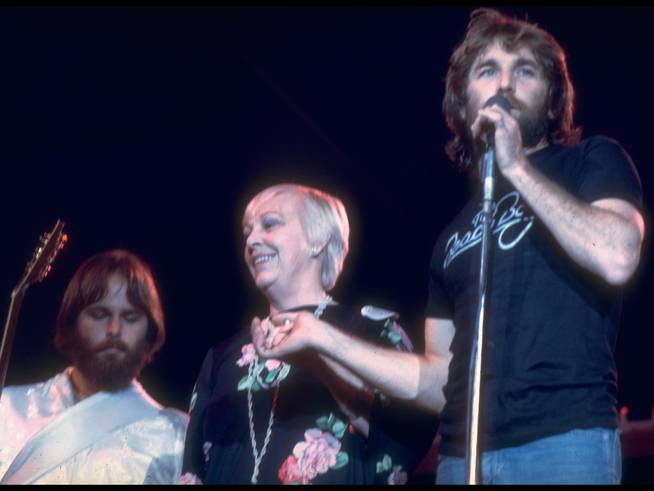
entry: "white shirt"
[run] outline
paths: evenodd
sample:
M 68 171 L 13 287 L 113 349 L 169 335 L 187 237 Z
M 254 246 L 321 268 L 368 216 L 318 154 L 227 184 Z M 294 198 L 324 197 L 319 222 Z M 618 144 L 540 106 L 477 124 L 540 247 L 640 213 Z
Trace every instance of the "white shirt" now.
M 35 483 L 46 484 L 169 484 L 178 482 L 180 477 L 184 443 L 188 416 L 183 412 L 170 408 L 161 409 L 154 417 L 138 420 L 108 433 L 93 444 L 76 454 L 61 465 L 39 478 Z M 75 405 L 74 390 L 69 376 L 71 367 L 46 381 L 31 385 L 8 387 L 4 389 L 0 401 L 0 476 L 4 475 L 13 460 L 30 438 L 67 409 Z M 151 403 L 161 408 L 146 392 L 138 381 L 133 381 L 129 388 Z

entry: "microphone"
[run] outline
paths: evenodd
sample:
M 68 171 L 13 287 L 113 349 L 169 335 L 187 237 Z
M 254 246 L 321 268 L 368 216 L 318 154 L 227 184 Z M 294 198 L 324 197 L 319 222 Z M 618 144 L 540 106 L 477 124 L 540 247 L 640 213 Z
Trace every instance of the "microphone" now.
M 494 138 L 495 126 L 491 123 L 484 126 L 483 131 L 486 136 L 486 150 L 483 155 L 482 164 L 483 207 L 483 210 L 489 217 L 492 200 L 494 186 L 493 165 L 495 159 Z M 487 100 L 484 104 L 484 108 L 489 107 L 495 104 L 508 112 L 513 108 L 507 98 L 501 95 L 494 95 Z
M 508 112 L 513 108 L 507 98 L 501 95 L 492 96 L 484 103 L 483 107 L 486 108 L 491 106 L 496 105 Z M 494 132 L 495 128 L 493 123 L 486 123 L 483 127 L 483 132 L 486 136 L 487 146 L 490 146 L 494 145 Z

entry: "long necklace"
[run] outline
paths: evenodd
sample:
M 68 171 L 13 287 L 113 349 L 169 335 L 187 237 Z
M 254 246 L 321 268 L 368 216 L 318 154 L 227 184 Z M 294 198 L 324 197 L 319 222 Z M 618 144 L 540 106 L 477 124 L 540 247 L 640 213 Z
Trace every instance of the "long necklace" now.
M 254 460 L 254 467 L 251 479 L 251 484 L 257 484 L 260 464 L 265 454 L 271 437 L 275 411 L 279 393 L 279 382 L 274 389 L 272 404 L 266 433 L 261 451 L 257 451 L 257 445 L 255 436 L 252 395 L 251 383 L 247 388 L 248 406 L 249 428 Z M 326 307 L 332 300 L 331 296 L 327 295 L 325 299 L 318 305 L 313 314 L 316 318 L 320 318 Z M 254 368 L 258 362 L 258 355 L 255 353 L 248 366 L 248 376 L 252 379 L 254 372 Z

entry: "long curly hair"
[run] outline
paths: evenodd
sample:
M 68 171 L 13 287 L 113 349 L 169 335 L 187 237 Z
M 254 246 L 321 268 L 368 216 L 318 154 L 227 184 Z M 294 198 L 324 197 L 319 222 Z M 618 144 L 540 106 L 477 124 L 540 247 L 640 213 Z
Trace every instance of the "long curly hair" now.
M 547 142 L 568 145 L 578 143 L 582 128 L 574 126 L 573 116 L 575 103 L 575 95 L 568 71 L 565 53 L 553 36 L 535 24 L 509 17 L 493 9 L 482 8 L 472 11 L 463 42 L 455 48 L 450 58 L 445 83 L 445 92 L 442 107 L 446 122 L 453 135 L 446 145 L 445 150 L 455 167 L 461 170 L 469 169 L 473 158 L 472 144 L 467 136 L 465 116 L 467 83 L 470 70 L 476 59 L 494 42 L 499 42 L 504 49 L 511 52 L 526 46 L 530 49 L 538 62 L 543 68 L 549 87 L 547 102 L 550 116 L 547 132 Z

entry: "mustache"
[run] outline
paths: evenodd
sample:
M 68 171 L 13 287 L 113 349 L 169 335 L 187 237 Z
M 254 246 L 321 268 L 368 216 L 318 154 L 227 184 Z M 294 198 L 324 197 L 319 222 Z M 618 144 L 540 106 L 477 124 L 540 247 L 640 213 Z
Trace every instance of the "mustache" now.
M 523 110 L 525 109 L 524 104 L 514 98 L 510 95 L 506 94 L 502 94 L 509 102 L 512 108 L 515 109 L 519 110 Z
M 126 352 L 130 351 L 129 350 L 128 346 L 123 342 L 119 340 L 115 340 L 111 341 L 108 341 L 100 345 L 94 349 L 94 352 L 99 352 L 104 350 L 114 348 Z

